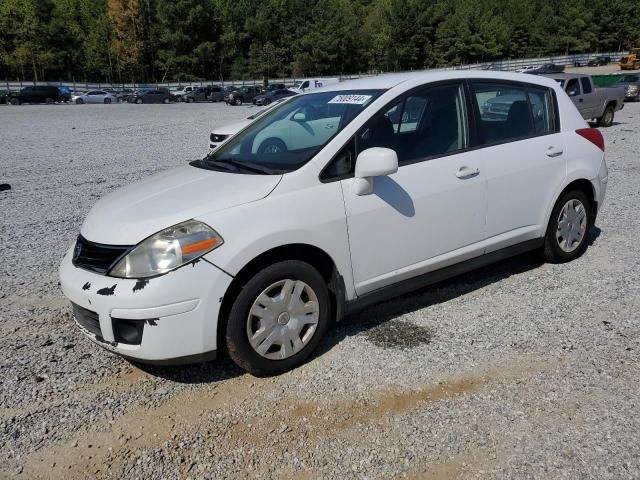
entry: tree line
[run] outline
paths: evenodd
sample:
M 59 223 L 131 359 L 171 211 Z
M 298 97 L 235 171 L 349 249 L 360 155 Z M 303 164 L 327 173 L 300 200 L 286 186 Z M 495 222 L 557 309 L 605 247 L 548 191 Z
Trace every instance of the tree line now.
M 636 0 L 0 0 L 0 78 L 28 80 L 52 80 L 146 82 L 275 78 L 409 70 L 490 61 L 495 59 L 620 50 L 640 45 L 640 18 Z

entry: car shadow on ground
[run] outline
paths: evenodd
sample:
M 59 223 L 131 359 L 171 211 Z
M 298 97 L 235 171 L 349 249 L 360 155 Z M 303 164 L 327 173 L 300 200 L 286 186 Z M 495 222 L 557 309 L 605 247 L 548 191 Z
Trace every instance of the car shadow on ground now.
M 536 252 L 530 252 L 493 264 L 386 301 L 375 304 L 345 317 L 342 321 L 332 326 L 327 335 L 311 358 L 312 360 L 325 354 L 348 337 L 360 335 L 377 329 L 405 314 L 449 301 L 503 280 L 541 267 L 544 263 Z M 175 367 L 154 366 L 134 363 L 134 365 L 149 374 L 173 382 L 189 384 L 205 384 L 223 381 L 243 375 L 245 372 L 234 364 L 225 353 L 221 353 L 215 361 L 199 364 Z M 433 334 L 429 329 L 404 322 L 400 322 L 409 326 L 410 331 L 399 330 L 396 324 L 389 329 L 381 330 L 371 337 L 373 343 L 384 348 L 396 346 L 403 348 L 429 343 Z M 599 227 L 592 227 L 588 237 L 588 245 L 592 245 L 601 233 Z

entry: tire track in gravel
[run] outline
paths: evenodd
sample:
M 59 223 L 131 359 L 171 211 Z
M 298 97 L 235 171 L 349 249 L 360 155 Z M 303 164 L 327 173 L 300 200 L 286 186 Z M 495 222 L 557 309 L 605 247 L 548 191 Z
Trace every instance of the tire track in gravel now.
M 86 478 L 91 475 L 106 474 L 105 465 L 109 465 L 109 473 L 117 472 L 129 459 L 131 452 L 157 446 L 184 432 L 206 425 L 209 413 L 227 412 L 254 393 L 255 378 L 245 375 L 222 382 L 180 392 L 156 408 L 148 409 L 142 408 L 134 409 L 117 419 L 108 431 L 91 431 L 86 427 L 70 440 L 49 446 L 28 457 L 20 478 Z M 286 429 L 306 438 L 316 440 L 339 434 L 345 434 L 361 425 L 381 422 L 388 418 L 411 411 L 423 404 L 434 403 L 472 394 L 489 384 L 522 380 L 549 368 L 555 368 L 556 364 L 540 358 L 516 357 L 496 364 L 478 368 L 464 374 L 449 376 L 435 384 L 412 390 L 384 389 L 372 393 L 372 400 L 362 401 L 339 399 L 326 405 L 313 402 L 290 402 L 270 418 L 247 417 L 229 427 L 230 438 L 227 447 L 248 443 L 258 450 L 267 448 L 270 444 L 269 436 L 284 424 Z M 134 372 L 124 372 L 125 384 L 145 377 Z M 263 385 L 269 389 L 279 388 L 276 382 Z
M 205 411 L 227 406 L 231 401 L 237 402 L 249 395 L 250 391 L 246 386 L 251 383 L 251 377 L 245 375 L 240 377 L 194 390 L 187 390 L 176 395 L 158 407 L 150 409 L 135 409 L 116 419 L 109 431 L 89 431 L 86 427 L 71 440 L 52 445 L 29 456 L 20 477 L 32 479 L 43 478 L 87 478 L 100 473 L 105 466 L 105 460 L 112 452 L 125 451 L 133 451 L 162 443 L 184 428 L 196 424 Z M 135 374 L 130 375 L 135 378 Z

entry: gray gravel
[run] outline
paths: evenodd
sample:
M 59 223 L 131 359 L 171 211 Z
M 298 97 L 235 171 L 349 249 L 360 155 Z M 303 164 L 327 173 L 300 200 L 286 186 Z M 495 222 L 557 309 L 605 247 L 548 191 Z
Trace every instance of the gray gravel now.
M 525 255 L 365 310 L 332 330 L 317 356 L 305 366 L 276 378 L 258 379 L 242 373 L 227 360 L 183 368 L 138 368 L 97 348 L 76 331 L 57 281 L 58 260 L 74 239 L 84 216 L 97 198 L 122 185 L 205 154 L 210 128 L 248 116 L 251 107 L 234 108 L 219 104 L 153 106 L 149 105 L 0 107 L 0 183 L 9 183 L 12 189 L 0 192 L 0 339 L 0 477 L 35 478 L 452 478 L 558 478 L 611 479 L 640 478 L 639 352 L 640 220 L 637 207 L 640 201 L 640 104 L 627 104 L 612 128 L 604 129 L 610 173 L 609 192 L 586 255 L 569 265 L 549 265 Z

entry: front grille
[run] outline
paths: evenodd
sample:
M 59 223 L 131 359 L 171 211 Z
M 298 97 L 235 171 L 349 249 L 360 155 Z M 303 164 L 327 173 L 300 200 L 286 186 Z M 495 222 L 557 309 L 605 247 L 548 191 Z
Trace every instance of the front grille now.
M 99 337 L 102 337 L 98 314 L 74 303 L 72 303 L 73 315 L 78 324 L 90 332 Z
M 72 261 L 75 266 L 101 274 L 106 274 L 122 256 L 126 254 L 132 247 L 130 246 L 121 246 L 100 244 L 88 241 L 80 235 L 77 240 L 75 247 Z

